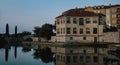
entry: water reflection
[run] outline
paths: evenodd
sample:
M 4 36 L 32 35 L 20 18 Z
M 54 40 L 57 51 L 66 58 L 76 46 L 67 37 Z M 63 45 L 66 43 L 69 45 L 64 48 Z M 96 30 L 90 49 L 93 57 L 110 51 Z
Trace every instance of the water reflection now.
M 14 63 L 16 62 L 14 61 L 20 59 L 19 60 L 23 60 L 23 61 L 21 61 L 21 63 L 25 61 L 24 60 L 22 59 L 28 59 L 26 60 L 25 60 L 26 62 L 30 60 L 29 57 L 32 57 L 31 61 L 38 60 L 41 60 L 37 62 L 47 63 L 51 63 L 53 62 L 55 63 L 51 65 L 120 65 L 120 48 L 118 47 L 116 47 L 112 45 L 66 45 L 56 46 L 48 47 L 44 47 L 38 44 L 23 44 L 20 48 L 22 49 L 19 49 L 17 43 L 13 46 L 12 47 L 14 49 L 11 49 L 11 46 L 10 44 L 5 44 L 4 48 L 5 50 L 5 54 L 4 56 L 6 63 L 10 61 L 9 60 L 13 63 L 11 64 L 15 65 Z M 8 56 L 11 56 L 11 50 L 13 50 L 14 59 L 16 59 L 13 61 L 10 59 L 12 58 Z M 29 54 L 30 56 L 26 58 L 23 55 L 21 56 L 18 54 L 23 54 L 23 53 L 27 55 Z M 18 59 L 21 57 L 22 57 L 24 58 Z M 27 52 L 31 52 L 31 54 L 29 53 Z M 33 62 L 29 63 L 31 64 Z M 37 65 L 40 63 L 36 64 Z M 3 63 L 2 65 L 4 65 Z M 26 65 L 25 63 L 24 65 Z
M 53 57 L 53 53 L 52 53 L 50 48 L 46 47 L 48 48 L 40 49 L 36 49 L 33 55 L 34 55 L 34 59 L 41 59 L 42 62 L 47 63 L 54 61 Z
M 15 46 L 14 49 L 14 56 L 16 60 L 17 57 L 17 46 Z
M 67 46 L 69 47 L 65 46 L 67 47 L 54 47 L 55 50 L 54 51 L 56 55 L 56 65 L 115 65 L 120 65 L 120 64 L 119 64 L 120 60 L 117 56 L 118 55 L 114 55 L 107 52 L 116 51 L 116 47 L 112 48 L 114 47 L 100 46 L 96 47 L 98 46 L 82 46 L 78 47 L 74 46 Z

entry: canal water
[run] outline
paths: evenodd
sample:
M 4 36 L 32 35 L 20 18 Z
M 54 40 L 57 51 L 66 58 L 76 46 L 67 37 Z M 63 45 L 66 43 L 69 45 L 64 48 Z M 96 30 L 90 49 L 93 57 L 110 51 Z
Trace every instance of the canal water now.
M 28 50 L 24 50 L 23 47 L 15 47 L 13 46 L 8 49 L 6 49 L 4 48 L 0 49 L 0 65 L 54 65 L 54 62 L 50 61 L 52 62 L 44 62 L 38 57 L 39 58 L 36 57 L 35 59 L 35 54 L 34 56 L 35 50 L 32 49 Z
M 120 65 L 120 47 L 113 45 L 68 45 L 54 46 L 50 48 L 47 47 L 43 49 L 41 49 L 41 46 L 37 45 L 33 45 L 28 44 L 20 46 L 13 45 L 15 46 L 6 45 L 1 48 L 0 49 L 0 65 Z

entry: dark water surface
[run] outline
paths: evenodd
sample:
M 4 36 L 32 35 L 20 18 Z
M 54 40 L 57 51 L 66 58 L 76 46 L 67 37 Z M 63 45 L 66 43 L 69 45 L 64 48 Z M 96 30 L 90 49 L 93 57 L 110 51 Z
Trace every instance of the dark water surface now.
M 4 48 L 0 49 L 0 65 L 54 65 L 54 62 L 45 63 L 43 62 L 42 61 L 40 58 L 36 59 L 38 58 L 34 58 L 34 54 L 35 50 L 31 49 L 30 51 L 24 51 L 22 47 L 12 47 L 14 46 L 10 47 L 9 49 L 7 48 L 8 49 Z
M 19 44 L 13 45 L 12 46 L 8 44 L 1 46 L 0 51 L 0 65 L 120 65 L 120 44 L 119 46 L 113 45 L 97 44 L 83 45 L 69 44 L 54 46 L 49 47 L 51 48 L 47 47 L 43 47 L 42 45 L 38 44 L 33 44 L 35 43 L 31 44 L 27 43 L 19 46 L 16 46 Z

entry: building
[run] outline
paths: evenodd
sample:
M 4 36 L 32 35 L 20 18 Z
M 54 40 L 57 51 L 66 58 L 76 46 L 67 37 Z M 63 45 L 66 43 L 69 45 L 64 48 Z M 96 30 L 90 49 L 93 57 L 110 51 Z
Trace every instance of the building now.
M 109 27 L 112 26 L 117 27 L 119 31 L 120 27 L 120 5 L 119 4 L 117 5 L 113 5 L 109 4 L 111 5 L 102 5 L 90 7 L 89 5 L 89 7 L 85 7 L 85 11 L 89 11 L 97 13 L 101 13 L 105 15 L 106 15 L 106 23 Z
M 84 43 L 93 42 L 99 42 L 97 41 L 101 42 L 102 40 L 103 33 L 103 29 L 105 24 L 105 15 L 92 12 L 88 11 L 83 10 L 85 9 L 79 8 L 74 8 L 76 9 L 71 9 L 62 13 L 60 16 L 56 17 L 56 32 L 57 30 L 55 41 L 58 42 L 86 42 Z

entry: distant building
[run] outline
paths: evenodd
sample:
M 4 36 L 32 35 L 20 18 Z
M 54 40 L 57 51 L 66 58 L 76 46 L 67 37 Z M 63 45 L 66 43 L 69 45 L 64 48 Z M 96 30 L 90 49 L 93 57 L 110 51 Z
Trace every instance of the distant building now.
M 101 13 L 105 15 L 106 15 L 106 23 L 108 26 L 112 26 L 117 27 L 120 31 L 120 5 L 119 4 L 117 5 L 113 5 L 109 4 L 111 5 L 102 5 L 90 7 L 85 7 L 85 11 L 89 11 L 97 13 Z
M 78 8 L 74 8 L 76 9 L 71 9 L 62 13 L 60 16 L 56 17 L 56 32 L 57 30 L 55 41 L 58 42 L 86 42 L 84 43 L 93 42 L 99 42 L 97 41 L 101 42 L 103 38 L 102 39 L 103 34 L 103 30 L 105 23 L 105 15 L 92 12 L 88 11 L 83 10 L 85 9 Z

